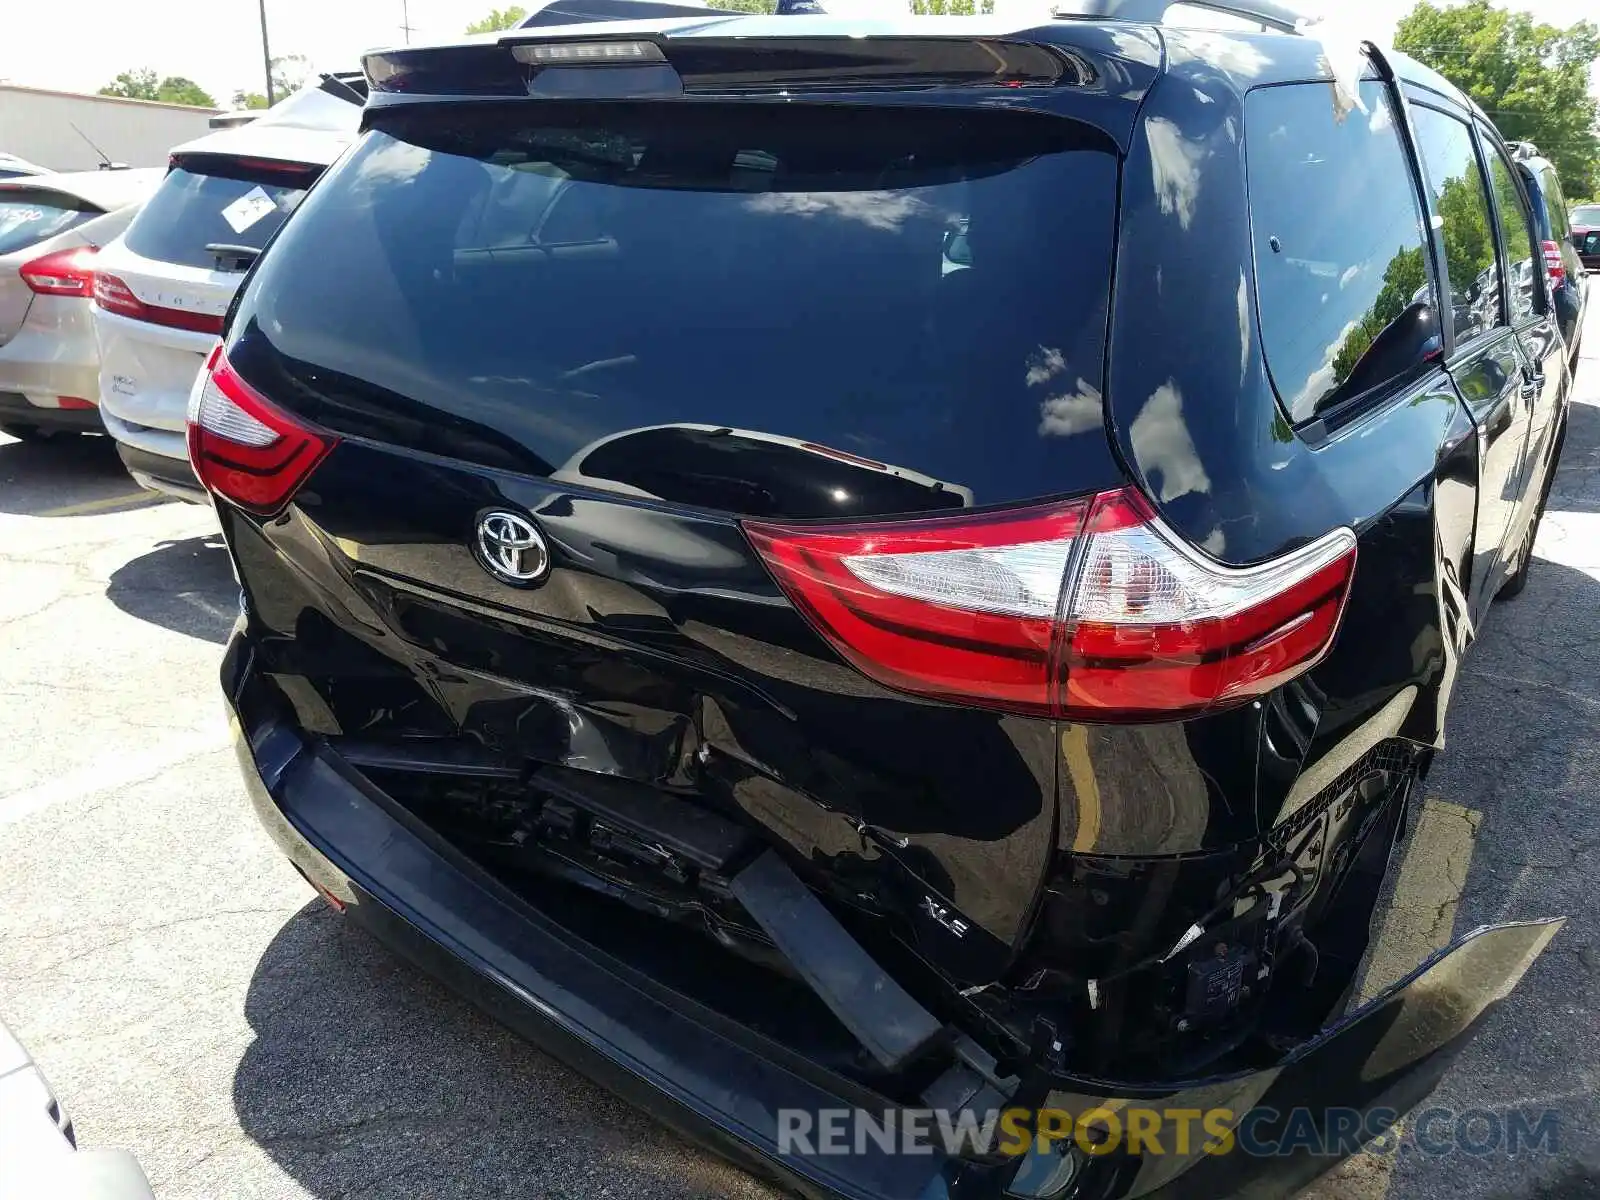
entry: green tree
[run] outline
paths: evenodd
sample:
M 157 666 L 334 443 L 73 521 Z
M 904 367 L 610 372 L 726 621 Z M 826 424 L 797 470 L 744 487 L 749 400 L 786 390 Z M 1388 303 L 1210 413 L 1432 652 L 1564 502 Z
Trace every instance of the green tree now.
M 493 9 L 483 18 L 468 25 L 465 32 L 469 34 L 479 34 L 516 28 L 528 15 L 527 10 L 520 5 L 511 5 L 504 9 Z
M 148 68 L 139 68 L 119 73 L 112 82 L 99 90 L 100 95 L 146 100 L 155 100 L 160 85 L 156 72 Z
M 1582 20 L 1564 29 L 1535 21 L 1530 14 L 1493 8 L 1488 0 L 1474 0 L 1443 8 L 1424 0 L 1399 25 L 1395 45 L 1444 75 L 1479 103 L 1507 139 L 1533 141 L 1555 165 L 1568 196 L 1589 194 L 1600 188 L 1600 102 L 1589 91 L 1590 69 L 1600 56 L 1600 27 Z
M 184 77 L 171 76 L 163 79 L 158 88 L 157 99 L 165 102 L 203 107 L 217 107 L 214 98 L 196 83 Z
M 1385 271 L 1383 284 L 1372 306 L 1346 337 L 1335 356 L 1333 366 L 1335 383 L 1342 384 L 1349 378 L 1356 365 L 1380 333 L 1411 305 L 1414 297 L 1427 281 L 1422 247 L 1398 248 Z
M 994 0 L 910 0 L 911 11 L 915 15 L 949 15 L 956 16 L 986 15 L 994 13 Z
M 281 100 L 303 86 L 312 74 L 308 59 L 303 55 L 275 56 L 271 61 L 274 100 Z M 269 107 L 267 97 L 262 93 L 240 89 L 234 93 L 231 100 L 232 107 L 236 109 L 259 110 Z
M 99 90 L 100 95 L 191 105 L 202 107 L 215 107 L 215 100 L 197 84 L 186 77 L 172 76 L 158 79 L 156 72 L 148 68 L 138 68 L 119 73 L 112 82 Z
M 707 0 L 708 6 L 716 8 L 736 12 L 754 14 L 771 14 L 775 12 L 776 0 Z

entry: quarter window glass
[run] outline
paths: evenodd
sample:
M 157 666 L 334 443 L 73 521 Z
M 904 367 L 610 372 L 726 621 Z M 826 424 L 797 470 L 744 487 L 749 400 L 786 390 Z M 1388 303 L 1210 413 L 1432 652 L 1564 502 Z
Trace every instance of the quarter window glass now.
M 1515 181 L 1513 168 L 1500 151 L 1485 139 L 1497 206 L 1497 226 L 1508 269 L 1508 296 L 1512 321 L 1522 321 L 1535 312 L 1535 289 L 1537 280 L 1529 222 L 1526 208 Z
M 1391 385 L 1422 367 L 1426 331 L 1433 319 L 1419 203 L 1384 88 L 1375 82 L 1360 85 L 1366 112 L 1342 110 L 1331 85 L 1319 83 L 1260 88 L 1246 99 L 1246 139 L 1261 329 L 1266 357 L 1276 389 L 1295 422 L 1307 420 L 1351 398 Z
M 1412 112 L 1431 194 L 1431 206 L 1441 219 L 1456 341 L 1463 342 L 1501 323 L 1497 262 L 1485 183 L 1468 127 L 1463 122 L 1432 109 L 1417 105 Z

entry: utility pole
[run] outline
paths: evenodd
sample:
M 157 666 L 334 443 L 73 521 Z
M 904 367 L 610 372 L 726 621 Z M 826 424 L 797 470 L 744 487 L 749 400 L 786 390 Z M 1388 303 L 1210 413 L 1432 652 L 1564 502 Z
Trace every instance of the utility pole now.
M 411 40 L 411 35 L 413 28 L 409 23 L 409 0 L 401 0 L 402 10 L 402 29 L 404 33 L 405 44 L 409 45 Z
M 260 18 L 261 38 L 265 76 L 265 95 L 269 109 L 275 102 L 274 87 L 272 69 L 272 62 L 269 45 L 266 9 L 266 0 L 258 0 Z

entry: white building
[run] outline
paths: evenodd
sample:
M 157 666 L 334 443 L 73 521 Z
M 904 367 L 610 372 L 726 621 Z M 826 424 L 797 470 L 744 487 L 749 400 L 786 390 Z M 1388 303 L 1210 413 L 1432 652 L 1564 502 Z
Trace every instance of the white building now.
M 207 133 L 209 119 L 220 110 L 157 102 L 64 92 L 0 83 L 0 151 L 57 171 L 93 170 L 100 164 L 102 152 L 107 160 L 133 167 L 165 167 L 169 149 Z

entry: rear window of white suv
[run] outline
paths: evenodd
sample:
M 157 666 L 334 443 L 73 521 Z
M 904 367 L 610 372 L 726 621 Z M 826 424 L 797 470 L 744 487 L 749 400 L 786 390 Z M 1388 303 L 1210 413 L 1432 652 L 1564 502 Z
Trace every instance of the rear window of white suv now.
M 231 247 L 259 250 L 297 206 L 321 169 L 266 161 L 241 160 L 208 164 L 207 171 L 183 163 L 174 167 L 123 236 L 127 247 L 144 258 L 175 265 L 212 269 L 218 267 L 218 253 L 208 247 Z

